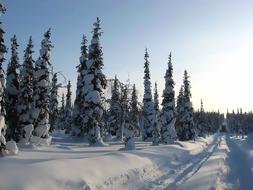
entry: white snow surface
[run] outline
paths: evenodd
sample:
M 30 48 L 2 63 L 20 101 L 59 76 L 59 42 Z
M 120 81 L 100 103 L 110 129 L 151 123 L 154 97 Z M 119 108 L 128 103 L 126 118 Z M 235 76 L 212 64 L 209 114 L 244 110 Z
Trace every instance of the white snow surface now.
M 249 136 L 245 139 L 230 137 L 228 135 L 218 134 L 210 136 L 206 138 L 199 138 L 195 141 L 181 142 L 177 141 L 172 145 L 167 145 L 153 146 L 148 142 L 143 142 L 136 138 L 136 150 L 128 151 L 120 151 L 125 145 L 121 142 L 108 142 L 110 146 L 100 147 L 91 147 L 82 139 L 65 135 L 63 131 L 58 131 L 53 134 L 53 138 L 51 146 L 39 146 L 19 145 L 20 151 L 18 156 L 9 156 L 0 158 L 0 189 L 11 190 L 43 190 L 47 189 L 54 190 L 101 190 L 105 189 L 114 190 L 142 190 L 185 189 L 189 190 L 240 189 L 247 190 L 252 188 L 253 158 L 253 135 Z

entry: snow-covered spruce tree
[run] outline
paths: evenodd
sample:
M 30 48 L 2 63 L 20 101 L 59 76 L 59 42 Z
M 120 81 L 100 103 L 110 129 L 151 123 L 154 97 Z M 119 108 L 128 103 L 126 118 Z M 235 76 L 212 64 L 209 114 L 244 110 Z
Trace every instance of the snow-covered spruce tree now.
M 73 135 L 82 136 L 83 136 L 88 133 L 87 126 L 83 125 L 82 124 L 82 117 L 84 109 L 83 108 L 85 98 L 84 95 L 84 74 L 87 69 L 88 52 L 87 45 L 87 40 L 85 35 L 83 35 L 83 37 L 81 45 L 81 50 L 80 63 L 77 67 L 78 76 L 77 78 L 76 97 L 74 103 L 73 114 L 72 131 Z
M 101 122 L 103 117 L 103 103 L 105 99 L 103 91 L 107 86 L 107 82 L 105 76 L 102 71 L 103 67 L 103 57 L 102 48 L 100 44 L 100 37 L 102 33 L 100 25 L 100 20 L 98 17 L 97 20 L 94 24 L 93 35 L 89 49 L 89 54 L 87 64 L 87 69 L 84 75 L 84 89 L 85 101 L 83 106 L 85 110 L 83 117 L 83 125 L 86 125 L 89 130 L 88 139 L 90 145 L 95 145 L 99 146 L 104 144 L 100 134 L 100 128 L 103 127 Z
M 154 104 L 152 97 L 151 86 L 150 78 L 149 63 L 149 59 L 148 61 L 149 55 L 146 49 L 144 57 L 145 62 L 144 65 L 144 87 L 143 106 L 143 121 L 142 125 L 143 125 L 142 133 L 142 137 L 144 141 L 154 140 L 153 139 L 153 135 L 155 119 L 156 119 L 155 115 Z
M 63 112 L 65 109 L 65 94 L 63 92 L 61 99 L 61 111 Z
M 161 141 L 166 144 L 173 143 L 176 139 L 177 138 L 175 128 L 176 117 L 175 116 L 175 97 L 174 86 L 175 84 L 173 78 L 173 68 L 171 58 L 171 52 L 169 56 L 168 67 L 165 74 L 165 88 L 163 92 L 162 107 L 160 119 L 161 125 Z
M 157 83 L 155 81 L 154 96 L 154 101 L 155 117 L 154 124 L 153 139 L 153 143 L 152 141 L 153 146 L 157 146 L 161 142 L 160 135 L 161 137 L 160 130 L 160 115 L 159 100 L 159 96 L 157 87 Z
M 154 95 L 154 108 L 157 114 L 159 114 L 160 109 L 159 106 L 159 96 L 157 86 L 157 82 L 155 82 Z
M 179 123 L 179 126 L 177 126 L 181 129 L 178 132 L 178 136 L 179 140 L 184 140 L 182 141 L 195 139 L 196 135 L 196 130 L 193 119 L 193 109 L 192 105 L 191 100 L 190 83 L 189 78 L 187 71 L 185 71 L 184 74 L 184 79 L 183 84 L 184 82 L 183 99 L 183 107 L 181 111 L 182 111 Z
M 5 153 L 6 149 L 5 131 L 6 126 L 5 125 L 5 118 L 3 114 L 0 114 L 0 156 L 1 156 Z M 0 100 L 2 100 L 4 91 L 4 89 L 2 85 L 2 83 L 0 83 Z M 2 109 L 1 106 L 0 104 L 0 109 Z
M 116 75 L 115 77 L 112 88 L 111 93 L 110 109 L 109 124 L 109 133 L 112 135 L 116 135 L 118 139 L 120 139 L 122 135 L 120 134 L 122 133 L 121 126 L 121 116 L 122 112 L 121 107 L 121 103 L 120 98 L 121 100 L 120 89 L 120 83 Z
M 18 45 L 16 37 L 16 35 L 14 35 L 11 39 L 12 44 L 11 45 L 11 58 L 7 68 L 6 90 L 6 118 L 8 126 L 7 131 L 7 140 L 11 140 L 12 139 L 16 141 L 18 140 L 17 137 L 18 116 L 17 113 L 17 104 L 19 88 L 19 82 L 17 69 L 19 68 L 19 61 L 17 49 L 19 45 Z
M 58 118 L 57 119 L 57 128 L 62 130 L 64 129 L 65 121 L 65 97 L 64 92 L 61 97 L 61 105 Z
M 32 49 L 33 47 L 32 38 L 30 37 L 28 44 L 25 50 L 24 61 L 22 66 L 20 70 L 20 77 L 19 75 L 20 84 L 18 96 L 17 110 L 18 114 L 18 123 L 17 140 L 21 143 L 28 143 L 30 139 L 34 127 L 33 124 L 33 119 L 31 115 L 33 103 L 33 73 L 34 69 L 33 67 L 34 61 L 32 57 L 33 50 Z
M 195 134 L 201 137 L 205 137 L 205 136 L 208 132 L 208 127 L 206 126 L 205 115 L 206 115 L 204 110 L 202 98 L 201 100 L 201 104 L 199 112 L 195 113 L 196 116 L 197 114 L 196 118 L 197 116 L 196 120 L 196 124 L 195 122 L 197 129 L 197 134 Z
M 70 133 L 71 129 L 72 117 L 72 109 L 71 94 L 72 96 L 71 87 L 71 83 L 69 80 L 67 87 L 66 99 L 65 114 L 65 124 L 64 129 L 65 127 L 65 133 L 68 133 L 66 134 Z
M 3 106 L 4 106 L 4 90 L 5 86 L 4 77 L 4 73 L 2 67 L 2 65 L 5 60 L 4 56 L 7 51 L 6 47 L 4 43 L 4 39 L 3 36 L 5 32 L 4 31 L 2 27 L 2 22 L 0 22 L 0 155 L 2 155 L 5 151 L 6 147 L 5 134 L 6 127 L 5 122 L 5 110 Z M 5 11 L 5 9 L 1 2 L 0 4 L 1 8 L 0 10 L 0 14 L 4 13 Z
M 51 138 L 48 133 L 50 128 L 49 119 L 49 115 L 50 93 L 50 83 L 49 76 L 50 56 L 50 52 L 53 46 L 52 45 L 50 39 L 51 34 L 50 29 L 44 34 L 44 38 L 41 43 L 40 56 L 38 60 L 36 62 L 36 69 L 34 79 L 35 77 L 35 102 L 34 106 L 35 106 L 34 116 L 35 120 L 34 125 L 35 123 L 32 141 L 37 144 L 50 144 L 51 142 Z
M 184 100 L 185 102 L 184 95 L 184 87 L 185 86 L 181 85 L 178 96 L 177 96 L 176 113 L 176 122 L 175 127 L 177 134 L 177 135 L 179 139 L 179 135 L 183 133 L 183 128 L 181 127 L 182 125 L 182 121 L 184 113 Z
M 130 120 L 130 115 L 129 110 L 130 112 L 129 96 L 128 98 L 129 90 L 129 85 L 124 85 L 122 89 L 122 99 L 121 97 L 122 103 L 122 113 L 121 117 L 122 122 L 121 127 L 122 125 L 122 130 L 124 131 L 125 139 L 124 137 L 125 146 L 125 150 L 133 150 L 135 149 L 134 134 L 135 131 L 134 130 L 135 125 L 132 125 L 132 123 Z
M 154 101 L 155 117 L 154 123 L 153 140 L 153 145 L 155 146 L 159 145 L 160 141 L 161 141 L 160 136 L 160 120 L 159 115 L 160 117 L 159 101 L 159 96 L 157 87 L 157 83 L 155 81 L 154 96 Z
M 4 43 L 4 35 L 5 33 L 2 26 L 2 22 L 0 20 L 0 81 L 2 85 L 3 88 L 5 88 L 5 86 L 4 71 L 2 67 L 4 61 L 5 61 L 4 55 L 5 55 L 6 52 L 7 54 L 7 49 Z M 5 115 L 5 98 L 2 98 L 1 103 L 1 114 Z M 6 10 L 2 3 L 0 3 L 1 8 L 0 10 L 0 14 L 4 14 Z
M 52 79 L 51 87 L 50 92 L 50 103 L 49 108 L 50 112 L 49 114 L 50 128 L 51 133 L 55 128 L 56 122 L 59 115 L 58 102 L 58 92 L 59 84 L 57 82 L 57 73 L 54 73 Z
M 137 136 L 139 135 L 140 127 L 140 117 L 139 119 L 140 112 L 138 108 L 138 99 L 135 85 L 134 83 L 133 87 L 131 99 L 130 116 L 130 121 L 133 126 L 134 130 L 134 135 Z

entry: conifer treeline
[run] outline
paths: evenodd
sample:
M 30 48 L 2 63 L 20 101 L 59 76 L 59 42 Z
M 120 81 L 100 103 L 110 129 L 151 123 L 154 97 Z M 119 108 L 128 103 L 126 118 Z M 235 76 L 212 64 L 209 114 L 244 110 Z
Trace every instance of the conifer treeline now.
M 145 50 L 144 59 L 144 94 L 141 104 L 138 100 L 138 96 L 135 84 L 121 83 L 115 74 L 115 79 L 108 80 L 103 73 L 103 53 L 100 41 L 102 33 L 100 18 L 93 25 L 92 37 L 89 47 L 85 34 L 81 43 L 81 55 L 77 67 L 77 83 L 76 94 L 73 107 L 71 97 L 71 81 L 67 85 L 67 93 L 62 95 L 61 106 L 58 105 L 58 89 L 64 86 L 58 82 L 58 73 L 53 73 L 50 78 L 49 66 L 51 68 L 50 53 L 53 46 L 50 40 L 51 33 L 50 29 L 45 33 L 42 41 L 38 59 L 34 62 L 33 55 L 33 42 L 30 36 L 21 65 L 17 49 L 19 47 L 16 35 L 11 38 L 11 58 L 8 64 L 5 89 L 4 73 L 2 66 L 5 60 L 4 55 L 7 51 L 4 42 L 4 31 L 0 22 L 0 122 L 1 126 L 0 141 L 0 151 L 5 150 L 6 143 L 5 138 L 21 143 L 50 144 L 51 140 L 50 133 L 57 129 L 63 129 L 68 134 L 81 137 L 86 137 L 90 145 L 103 146 L 105 141 L 115 139 L 125 142 L 126 149 L 135 149 L 135 137 L 142 137 L 142 141 L 151 141 L 153 145 L 174 143 L 176 139 L 183 140 L 192 140 L 199 136 L 203 137 L 218 131 L 224 122 L 224 116 L 218 112 L 205 112 L 202 100 L 200 109 L 194 112 L 191 100 L 191 89 L 188 72 L 184 71 L 183 82 L 177 98 L 175 96 L 173 73 L 172 55 L 170 52 L 164 78 L 165 82 L 161 105 L 159 104 L 158 83 L 154 84 L 154 94 L 152 94 L 151 74 L 149 68 L 150 63 L 148 49 Z M 244 126 L 249 126 L 244 131 L 251 132 L 252 114 L 231 114 L 227 113 L 227 123 L 233 131 L 238 131 Z M 108 81 L 112 81 L 110 98 L 106 99 L 104 92 L 109 85 Z M 3 7 L 0 12 L 5 13 Z
M 226 117 L 226 122 L 227 120 L 226 126 L 228 127 L 225 129 L 232 133 L 245 135 L 246 134 L 253 132 L 253 113 L 251 112 L 243 112 L 242 109 L 238 109 L 236 113 L 233 109 L 232 113 L 227 112 Z

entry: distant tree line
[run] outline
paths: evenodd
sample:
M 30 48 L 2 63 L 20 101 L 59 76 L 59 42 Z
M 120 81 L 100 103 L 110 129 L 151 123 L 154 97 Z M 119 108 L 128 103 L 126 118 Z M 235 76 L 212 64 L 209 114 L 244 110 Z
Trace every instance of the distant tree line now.
M 226 122 L 227 127 L 226 129 L 230 132 L 235 134 L 239 134 L 244 135 L 253 132 L 253 113 L 251 112 L 243 112 L 242 109 L 238 109 L 237 112 L 233 111 L 232 112 L 232 113 L 227 112 L 226 117 L 227 124 Z

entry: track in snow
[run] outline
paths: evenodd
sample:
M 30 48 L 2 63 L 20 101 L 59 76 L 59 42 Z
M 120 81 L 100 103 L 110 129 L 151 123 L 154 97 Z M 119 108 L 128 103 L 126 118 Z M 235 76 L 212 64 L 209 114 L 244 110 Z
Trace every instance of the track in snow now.
M 188 162 L 174 171 L 174 172 L 169 171 L 159 178 L 154 181 L 149 182 L 149 184 L 145 187 L 141 189 L 149 190 L 147 189 L 156 190 L 162 190 L 166 189 L 170 190 L 175 189 L 186 181 L 190 179 L 194 174 L 198 172 L 198 171 L 202 166 L 210 157 L 215 151 L 219 145 L 221 141 L 221 136 L 217 136 L 217 138 L 213 140 L 213 141 L 204 151 L 193 157 L 193 160 Z

